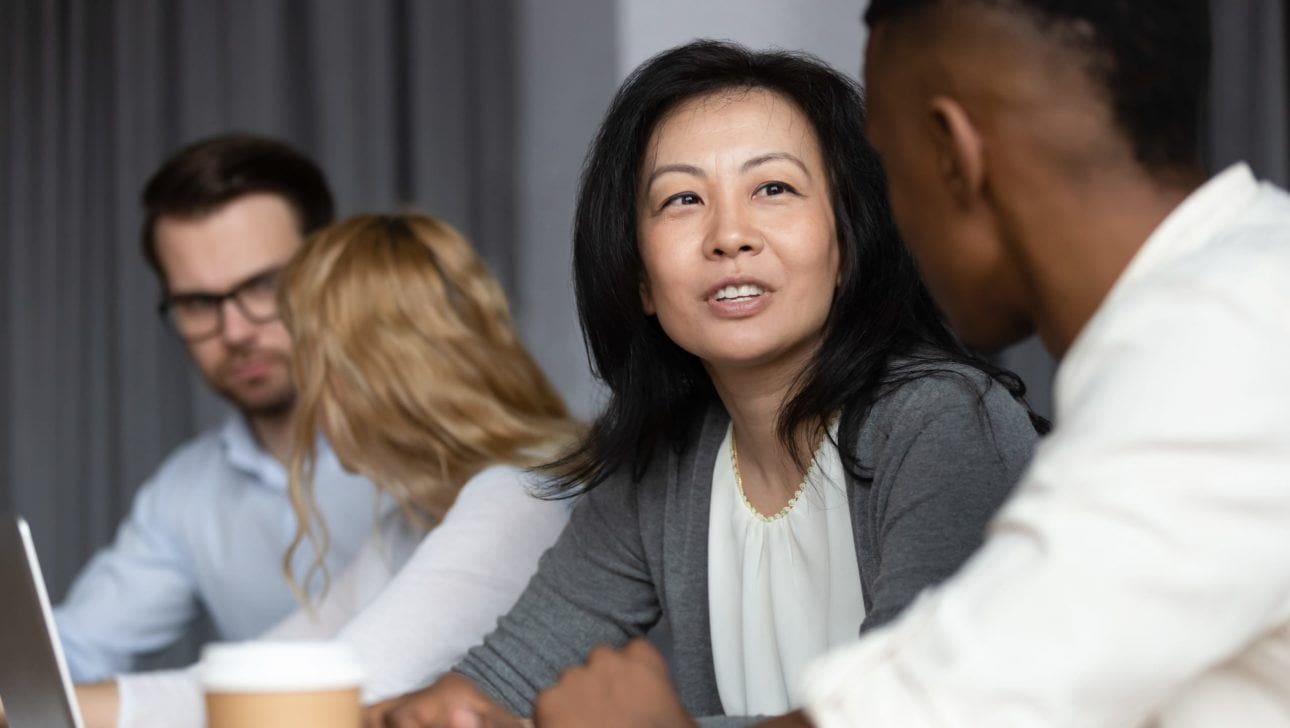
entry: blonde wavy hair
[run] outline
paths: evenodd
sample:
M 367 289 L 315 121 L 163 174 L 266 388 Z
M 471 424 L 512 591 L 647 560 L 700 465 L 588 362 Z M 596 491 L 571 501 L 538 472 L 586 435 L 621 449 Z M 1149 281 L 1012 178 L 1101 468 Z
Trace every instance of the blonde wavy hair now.
M 573 444 L 582 430 L 516 336 L 503 290 L 465 239 L 449 225 L 426 215 L 358 215 L 314 233 L 278 276 L 279 307 L 293 341 L 293 372 L 297 389 L 288 489 L 298 523 L 296 536 L 284 558 L 283 568 L 297 595 L 308 603 L 303 586 L 321 573 L 324 591 L 328 577 L 323 563 L 328 535 L 314 499 L 312 483 L 317 433 L 322 430 L 343 466 L 366 476 L 397 500 L 408 520 L 427 529 L 444 517 L 465 482 L 481 469 L 499 462 L 529 468 L 544 464 Z M 306 539 L 312 543 L 316 559 L 300 583 L 290 569 L 294 553 Z

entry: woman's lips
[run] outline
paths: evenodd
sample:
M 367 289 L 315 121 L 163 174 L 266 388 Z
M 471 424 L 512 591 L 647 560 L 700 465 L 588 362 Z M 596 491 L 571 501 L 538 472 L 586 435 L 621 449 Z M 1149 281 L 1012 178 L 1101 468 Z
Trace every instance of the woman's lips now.
M 708 298 L 706 302 L 710 311 L 720 318 L 728 318 L 733 319 L 750 317 L 759 313 L 769 305 L 771 295 L 768 291 L 756 295 L 744 297 L 723 299 L 719 300 L 714 297 Z
M 756 314 L 768 307 L 773 290 L 763 281 L 744 276 L 731 276 L 720 281 L 706 292 L 704 299 L 710 311 L 720 318 L 745 318 Z

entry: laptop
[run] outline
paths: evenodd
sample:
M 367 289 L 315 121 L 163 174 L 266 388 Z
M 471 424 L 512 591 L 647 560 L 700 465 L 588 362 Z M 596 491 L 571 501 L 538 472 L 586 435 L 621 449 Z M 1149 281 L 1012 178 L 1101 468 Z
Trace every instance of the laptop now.
M 0 699 L 10 728 L 83 728 L 60 643 L 56 636 L 50 605 L 28 526 L 23 517 L 0 512 L 0 587 L 5 592 L 0 601 Z

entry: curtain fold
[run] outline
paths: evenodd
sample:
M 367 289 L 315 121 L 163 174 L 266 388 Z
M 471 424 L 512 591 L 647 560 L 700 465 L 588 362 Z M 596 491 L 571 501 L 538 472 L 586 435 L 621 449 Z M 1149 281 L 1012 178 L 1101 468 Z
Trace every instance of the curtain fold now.
M 1268 179 L 1284 187 L 1290 179 L 1290 91 L 1290 76 L 1287 69 L 1287 13 L 1283 0 L 1222 0 L 1212 4 L 1213 12 L 1215 52 L 1211 89 L 1209 161 L 1216 170 L 1242 158 L 1250 163 L 1258 177 Z
M 53 599 L 57 600 L 92 551 L 109 541 L 135 490 L 176 444 L 223 417 L 224 405 L 198 380 L 180 343 L 154 314 L 159 289 L 139 250 L 139 193 L 147 175 L 179 145 L 230 128 L 270 134 L 297 144 L 324 166 L 342 212 L 415 208 L 444 217 L 474 241 L 505 286 L 511 283 L 512 136 L 511 2 L 397 0 L 10 0 L 0 4 L 0 80 L 7 100 L 0 112 L 0 490 L 0 505 L 22 511 L 31 522 Z
M 562 163 L 552 156 L 575 143 L 569 128 L 598 119 L 565 119 L 558 91 L 611 86 L 616 4 L 589 6 L 581 27 L 553 19 L 549 5 L 501 0 L 5 0 L 0 6 L 0 209 L 0 507 L 17 508 L 30 518 L 55 600 L 91 552 L 109 540 L 135 489 L 175 445 L 220 417 L 224 407 L 193 374 L 181 344 L 155 318 L 156 282 L 140 256 L 138 195 L 145 178 L 177 145 L 225 129 L 244 129 L 284 137 L 311 153 L 329 173 L 342 213 L 413 206 L 439 215 L 464 230 L 525 310 L 515 312 L 541 360 L 567 363 L 551 374 L 569 391 L 584 380 L 581 351 L 567 301 L 567 270 L 554 253 L 568 248 L 564 210 L 577 161 Z M 1216 54 L 1209 152 L 1215 166 L 1243 156 L 1263 175 L 1287 183 L 1287 17 L 1279 0 L 1223 0 L 1214 4 Z M 1001 361 L 1024 374 L 1040 410 L 1048 413 L 1052 361 L 1033 340 L 1004 354 Z M 582 42 L 550 40 L 558 32 Z

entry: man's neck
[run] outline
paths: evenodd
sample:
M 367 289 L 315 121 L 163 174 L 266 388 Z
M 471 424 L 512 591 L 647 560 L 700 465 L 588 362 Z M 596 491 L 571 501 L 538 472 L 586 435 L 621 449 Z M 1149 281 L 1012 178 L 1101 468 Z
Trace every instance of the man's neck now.
M 1055 192 L 1039 194 L 1028 203 L 1026 216 L 1017 216 L 1011 221 L 1012 237 L 1033 284 L 1035 320 L 1039 336 L 1052 354 L 1060 359 L 1101 305 L 1125 269 L 1158 226 L 1203 181 L 1198 179 L 1175 185 L 1164 185 L 1142 173 L 1136 176 L 1127 174 L 1108 174 L 1074 184 L 1055 183 L 1048 188 Z
M 289 463 L 291 448 L 291 410 L 278 414 L 269 414 L 245 415 L 248 426 L 258 445 L 286 467 Z

